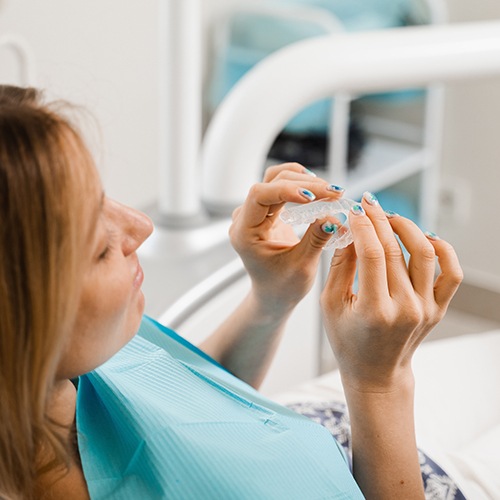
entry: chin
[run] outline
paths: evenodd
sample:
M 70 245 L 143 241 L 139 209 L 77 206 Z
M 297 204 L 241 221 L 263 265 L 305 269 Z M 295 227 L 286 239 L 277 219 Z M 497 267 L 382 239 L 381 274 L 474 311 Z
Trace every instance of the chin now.
M 131 318 L 130 323 L 130 328 L 126 328 L 130 333 L 128 337 L 128 341 L 132 339 L 137 333 L 140 327 L 144 313 L 145 305 L 145 301 L 144 294 L 140 291 L 137 303 L 137 307 L 133 314 L 133 318 Z

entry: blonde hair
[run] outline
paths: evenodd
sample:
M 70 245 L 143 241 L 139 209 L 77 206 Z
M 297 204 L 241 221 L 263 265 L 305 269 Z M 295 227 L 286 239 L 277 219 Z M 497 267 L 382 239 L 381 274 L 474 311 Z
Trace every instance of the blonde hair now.
M 78 131 L 62 113 L 43 103 L 41 94 L 36 90 L 0 85 L 0 498 L 32 498 L 35 494 L 34 485 L 39 475 L 56 464 L 69 464 L 69 452 L 61 434 L 61 428 L 47 416 L 47 406 L 64 342 L 72 329 L 78 306 L 85 265 L 90 257 L 90 248 L 99 207 L 100 185 L 94 163 Z M 40 449 L 50 450 L 51 463 L 40 463 Z

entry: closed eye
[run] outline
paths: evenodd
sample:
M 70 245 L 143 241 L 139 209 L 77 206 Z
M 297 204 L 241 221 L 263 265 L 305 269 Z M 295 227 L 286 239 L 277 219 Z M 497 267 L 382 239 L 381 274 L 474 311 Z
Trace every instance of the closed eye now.
M 98 258 L 100 260 L 105 260 L 109 253 L 110 247 L 107 245 L 103 251 L 100 254 Z
M 104 260 L 109 256 L 114 247 L 116 240 L 116 232 L 112 231 L 113 230 L 108 230 L 107 234 L 107 238 L 106 245 L 102 252 L 100 253 L 98 257 L 99 261 Z

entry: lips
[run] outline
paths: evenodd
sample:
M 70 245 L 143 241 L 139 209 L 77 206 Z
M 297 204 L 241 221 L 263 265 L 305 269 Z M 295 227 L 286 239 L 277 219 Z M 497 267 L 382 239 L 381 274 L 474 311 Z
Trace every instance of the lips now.
M 138 261 L 136 271 L 134 278 L 133 284 L 134 288 L 140 288 L 142 284 L 144 279 L 144 275 L 143 270 L 139 263 Z

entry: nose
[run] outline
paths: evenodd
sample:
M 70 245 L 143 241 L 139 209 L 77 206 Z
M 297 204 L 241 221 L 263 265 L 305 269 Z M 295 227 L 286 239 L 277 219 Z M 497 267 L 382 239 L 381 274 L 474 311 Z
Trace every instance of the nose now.
M 140 246 L 151 234 L 154 228 L 152 221 L 146 214 L 131 207 L 119 203 L 113 200 L 107 200 L 108 209 L 112 214 L 116 224 L 119 228 L 122 235 L 121 245 L 123 254 L 126 256 L 136 251 Z

